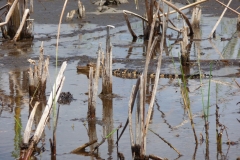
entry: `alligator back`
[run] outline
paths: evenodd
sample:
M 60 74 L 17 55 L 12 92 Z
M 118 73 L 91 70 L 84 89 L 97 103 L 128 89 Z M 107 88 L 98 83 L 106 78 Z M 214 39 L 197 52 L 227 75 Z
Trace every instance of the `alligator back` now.
M 112 72 L 113 75 L 117 77 L 131 79 L 135 79 L 139 77 L 143 72 L 143 71 L 132 69 L 125 69 L 122 68 L 118 69 L 114 69 Z M 209 75 L 203 74 L 194 74 L 190 75 L 174 74 L 161 74 L 160 73 L 159 78 L 164 78 L 175 79 L 180 78 L 180 79 L 184 77 L 184 78 L 191 79 L 196 79 L 205 78 L 209 77 Z M 155 78 L 156 74 L 154 73 L 147 73 L 148 77 L 153 78 Z

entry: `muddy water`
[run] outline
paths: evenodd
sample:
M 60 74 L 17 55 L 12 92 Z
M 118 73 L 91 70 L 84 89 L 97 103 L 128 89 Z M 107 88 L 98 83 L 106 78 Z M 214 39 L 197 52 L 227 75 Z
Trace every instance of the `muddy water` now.
M 240 119 L 239 112 L 239 103 L 240 90 L 237 86 L 233 78 L 222 77 L 213 77 L 210 86 L 210 94 L 208 93 L 209 85 L 208 79 L 204 79 L 202 89 L 199 80 L 188 80 L 189 96 L 198 139 L 201 132 L 205 139 L 204 122 L 202 115 L 203 106 L 206 106 L 208 102 L 208 95 L 210 95 L 209 126 L 209 148 L 204 141 L 196 147 L 193 134 L 187 113 L 184 109 L 181 95 L 181 91 L 178 85 L 182 81 L 178 80 L 162 79 L 161 78 L 156 96 L 157 102 L 154 107 L 153 117 L 150 128 L 169 142 L 184 155 L 178 159 L 215 159 L 219 158 L 234 159 L 239 156 L 239 123 L 236 119 Z M 85 143 L 89 142 L 89 137 L 86 128 L 89 128 L 90 136 L 95 130 L 99 142 L 102 136 L 105 136 L 122 123 L 124 124 L 127 118 L 128 108 L 128 102 L 132 86 L 137 82 L 133 79 L 113 78 L 113 92 L 119 96 L 105 103 L 98 97 L 96 110 L 97 120 L 95 125 L 91 125 L 86 121 L 87 109 L 87 103 L 88 81 L 86 75 L 81 74 L 77 74 L 76 67 L 79 60 L 79 56 L 86 55 L 95 58 L 97 49 L 100 42 L 105 49 L 105 40 L 106 31 L 104 26 L 98 26 L 87 22 L 82 24 L 75 23 L 63 24 L 61 28 L 61 34 L 58 53 L 58 57 L 59 63 L 64 60 L 68 60 L 68 65 L 64 74 L 66 78 L 62 91 L 68 91 L 72 93 L 75 100 L 69 105 L 61 105 L 59 115 L 57 130 L 57 159 L 94 159 L 93 157 L 87 156 L 88 148 L 85 153 L 78 154 L 70 154 L 71 151 Z M 8 67 L 4 62 L 5 58 L 16 62 L 20 58 L 26 62 L 26 58 L 38 58 L 40 42 L 44 40 L 45 55 L 49 55 L 51 59 L 46 95 L 48 96 L 54 81 L 55 76 L 56 32 L 57 25 L 53 24 L 40 24 L 36 23 L 34 26 L 34 32 L 35 38 L 31 45 L 30 49 L 21 51 L 17 48 L 13 49 L 18 56 L 9 53 L 8 49 L 2 48 L 4 54 L 1 58 L 1 62 L 2 68 L 0 74 L 0 91 L 2 104 L 0 112 L 0 159 L 14 159 L 19 157 L 20 149 L 19 147 L 28 118 L 29 114 L 28 80 L 26 67 Z M 236 19 L 230 18 L 224 18 L 217 30 L 217 34 L 216 39 L 212 40 L 212 45 L 208 40 L 196 41 L 192 44 L 190 59 L 195 59 L 200 55 L 200 59 L 222 59 L 220 58 L 233 59 L 240 58 L 240 42 L 239 33 L 235 33 Z M 132 43 L 132 39 L 124 23 L 119 23 L 116 28 L 111 30 L 111 41 L 113 45 L 113 58 L 145 59 L 145 46 L 142 38 Z M 178 154 L 149 130 L 147 138 L 147 154 L 151 154 L 172 159 L 178 158 Z M 50 152 L 49 138 L 52 138 L 53 126 L 52 118 L 50 118 L 38 147 L 44 147 L 46 151 L 36 154 L 36 159 L 51 159 Z M 105 159 L 117 159 L 116 133 L 99 148 L 98 157 Z M 220 122 L 227 127 L 227 133 L 223 132 L 222 154 L 217 154 L 216 135 L 216 119 L 215 115 L 216 103 L 219 107 Z M 204 15 L 201 29 L 199 33 L 201 39 L 206 39 L 218 18 L 208 15 Z M 126 159 L 131 159 L 131 149 L 128 128 L 119 142 L 118 151 L 123 153 Z M 239 66 L 226 66 L 228 67 L 212 71 L 216 75 L 227 75 L 231 72 L 236 78 L 239 73 Z M 175 42 L 172 40 L 167 40 L 167 46 L 172 48 L 168 55 L 164 54 L 164 58 L 170 56 L 178 57 L 180 48 L 179 44 L 171 45 Z M 133 28 L 137 35 L 142 34 L 141 22 L 134 21 Z M 174 73 L 175 69 L 173 64 L 169 64 L 170 68 L 163 68 L 164 72 L 169 72 Z M 117 68 L 124 67 L 124 64 L 115 63 L 112 68 Z M 174 23 L 181 27 L 181 20 L 175 18 Z M 236 145 L 226 145 L 227 140 L 236 142 Z M 168 30 L 169 35 L 173 34 L 173 38 L 177 36 L 174 31 Z M 231 40 L 221 42 L 221 38 L 231 38 Z M 44 107 L 38 109 L 38 118 Z M 197 69 L 195 68 L 190 70 L 194 73 Z M 37 124 L 33 124 L 33 130 L 36 128 Z M 101 90 L 101 85 L 99 85 L 99 94 Z M 235 79 L 239 83 L 239 78 Z M 221 56 L 218 52 L 222 52 Z M 135 66 L 138 68 L 142 66 Z

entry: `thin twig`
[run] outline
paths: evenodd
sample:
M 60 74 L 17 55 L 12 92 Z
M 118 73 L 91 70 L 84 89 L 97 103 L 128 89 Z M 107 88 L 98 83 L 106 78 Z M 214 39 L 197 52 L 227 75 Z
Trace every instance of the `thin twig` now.
M 235 13 L 239 15 L 240 15 L 240 13 L 228 6 L 221 2 L 217 0 L 216 1 L 230 10 Z
M 149 130 L 157 136 L 167 144 L 180 155 L 182 155 L 179 151 L 172 146 L 171 143 L 170 143 L 167 141 L 162 137 L 158 134 L 153 131 L 153 130 L 149 128 Z

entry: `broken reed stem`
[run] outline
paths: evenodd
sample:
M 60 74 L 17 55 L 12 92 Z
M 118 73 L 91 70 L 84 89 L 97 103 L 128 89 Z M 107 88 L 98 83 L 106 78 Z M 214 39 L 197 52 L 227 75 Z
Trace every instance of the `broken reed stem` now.
M 152 154 L 150 154 L 149 157 L 150 159 L 157 160 L 165 160 L 165 158 L 162 158 L 158 156 L 156 156 Z
M 38 102 L 36 102 L 32 110 L 30 115 L 25 129 L 23 138 L 23 142 L 24 144 L 28 144 L 30 137 L 31 132 L 32 124 L 33 123 L 35 114 L 37 107 L 40 103 Z
M 137 96 L 137 103 L 135 115 L 135 136 L 136 138 L 134 147 L 135 148 L 137 147 L 135 146 L 139 146 L 141 145 L 140 140 L 141 142 L 141 137 L 140 132 L 141 134 L 140 125 L 140 114 L 139 116 L 140 112 L 140 102 L 141 104 L 140 99 L 141 94 L 140 96 L 140 90 L 142 86 L 141 87 L 142 83 L 141 82 L 142 78 L 140 76 L 140 81 L 139 90 Z M 138 157 L 139 155 L 137 153 L 137 155 Z M 134 149 L 134 150 L 135 152 L 136 150 Z M 138 153 L 140 152 L 136 152 Z M 136 155 L 136 153 L 134 154 Z
M 154 4 L 155 8 L 157 9 L 159 5 L 157 1 L 155 1 Z M 168 19 L 168 22 L 170 22 L 172 26 L 176 28 L 176 27 L 172 21 Z M 169 15 L 170 12 L 169 9 L 167 14 L 164 14 L 162 16 L 164 15 L 166 18 L 166 15 Z M 161 14 L 160 16 L 158 12 L 159 23 L 161 20 L 161 18 L 160 20 Z M 159 6 L 159 11 L 163 13 L 163 11 Z
M 154 84 L 152 92 L 152 94 L 150 102 L 149 107 L 147 114 L 146 120 L 145 121 L 145 125 L 143 135 L 144 142 L 143 140 L 144 145 L 144 149 L 142 154 L 145 155 L 146 149 L 146 137 L 147 133 L 150 120 L 152 112 L 153 106 L 155 99 L 157 88 L 158 86 L 159 76 L 155 76 Z M 165 35 L 163 34 L 162 34 L 160 46 L 160 52 L 159 54 L 157 66 L 156 75 L 160 75 L 161 66 L 162 58 L 163 47 Z M 165 22 L 165 18 L 163 16 L 163 33 L 165 33 L 165 30 L 167 25 L 166 23 L 168 22 Z M 163 4 L 164 6 L 164 3 Z
M 139 77 L 136 83 L 136 86 L 134 90 L 134 92 L 131 103 L 131 113 L 132 113 L 134 105 L 136 98 L 139 88 L 140 83 L 140 79 Z M 115 142 L 118 143 L 118 141 L 119 141 L 127 126 L 129 122 L 129 117 L 126 122 L 120 135 L 117 141 Z
M 91 152 L 92 155 L 96 149 L 97 150 L 100 146 L 101 145 L 104 143 L 107 138 L 108 138 L 123 126 L 122 125 L 121 123 L 120 125 L 109 133 L 106 137 L 102 137 L 102 139 L 100 143 L 96 145 L 92 151 Z
M 165 0 L 161 0 L 169 6 L 176 10 L 183 18 L 187 24 L 189 28 L 190 32 L 189 34 L 190 36 L 194 34 L 191 23 L 189 21 L 186 15 L 177 8 L 176 6 L 169 2 Z
M 200 27 L 200 23 L 202 11 L 200 5 L 199 7 L 198 5 L 194 7 L 193 10 L 192 14 L 191 23 L 194 28 L 199 28 Z
M 90 67 L 89 76 L 89 93 L 88 97 L 89 101 L 88 106 L 88 118 L 95 118 L 96 101 L 98 90 L 98 83 L 100 68 L 101 51 L 101 44 L 99 44 L 98 51 L 97 63 L 95 73 L 95 77 L 93 81 L 93 67 Z
M 93 140 L 93 141 L 86 143 L 79 147 L 70 152 L 71 153 L 77 153 L 82 151 L 86 149 L 85 148 L 97 142 L 97 140 Z
M 142 19 L 143 23 L 143 27 L 144 26 L 144 22 L 150 23 L 148 21 L 148 20 L 141 16 L 133 12 L 125 10 L 123 10 L 123 13 L 127 15 L 128 14 L 134 15 L 135 16 L 141 19 Z M 180 29 L 177 28 L 173 26 L 169 26 L 167 27 L 178 32 L 181 32 Z M 157 16 L 160 17 L 161 17 L 161 15 Z M 165 16 L 167 15 L 166 13 Z M 161 23 L 162 25 L 162 22 Z M 144 29 L 143 30 L 144 32 Z
M 233 0 L 229 0 L 228 4 L 227 5 L 223 11 L 221 15 L 213 28 L 209 36 L 209 38 L 212 38 L 212 36 L 216 29 L 221 20 L 224 15 L 226 11 L 228 6 L 229 6 L 232 1 Z
M 189 55 L 187 45 L 188 47 L 188 41 L 187 30 L 188 28 L 184 26 L 182 30 L 182 35 L 183 39 L 180 43 L 181 51 L 181 65 L 183 66 L 187 66 L 189 63 Z
M 240 88 L 240 84 L 235 80 L 234 80 L 238 87 Z
M 26 9 L 24 12 L 24 14 L 22 18 L 22 20 L 18 29 L 13 39 L 14 43 L 15 42 L 17 41 L 19 37 L 23 27 L 26 22 L 27 15 L 28 17 L 29 15 L 29 9 Z
M 93 87 L 94 89 L 93 74 L 93 67 L 90 67 L 89 72 L 89 82 L 88 97 L 88 118 L 90 119 L 95 118 L 95 105 L 93 100 L 94 96 L 94 91 Z
M 57 109 L 57 116 L 53 117 L 54 119 L 53 118 L 54 123 L 53 128 L 54 126 L 53 131 L 53 142 L 51 141 L 52 142 L 51 145 L 51 154 L 52 156 L 56 156 L 56 136 L 57 124 L 59 115 L 60 105 L 59 106 Z M 57 94 L 57 97 L 59 97 L 60 93 L 59 91 Z M 62 90 L 62 87 L 61 88 Z
M 177 152 L 179 156 L 180 155 L 181 157 L 182 154 L 176 149 L 171 145 L 172 144 L 167 141 L 162 137 L 158 134 L 153 131 L 153 130 L 149 128 L 149 130 L 157 136 L 168 145 L 171 147 L 169 148 L 171 148 Z
M 142 102 L 145 109 L 145 103 L 146 93 L 146 89 L 147 77 L 148 67 L 150 60 L 152 56 L 152 52 L 154 47 L 155 47 L 158 37 L 155 37 L 153 43 L 152 42 L 153 36 L 155 25 L 155 24 L 157 17 L 155 17 L 152 22 L 151 27 L 150 33 L 149 36 L 148 45 L 145 64 L 143 75 L 143 102 Z M 154 14 L 156 14 L 160 11 L 158 10 L 156 10 L 158 11 Z M 144 108 L 144 112 L 145 114 L 145 110 Z M 143 118 L 145 118 L 144 116 Z
M 41 136 L 46 124 L 46 122 L 49 118 L 50 112 L 54 103 L 60 94 L 61 93 L 54 93 L 55 91 L 57 92 L 61 92 L 62 87 L 65 79 L 65 77 L 63 74 L 65 70 L 67 65 L 66 60 L 62 65 L 58 75 L 56 79 L 56 81 L 53 87 L 49 97 L 48 100 L 47 104 L 44 110 L 38 125 L 31 142 L 30 142 L 29 146 L 27 150 L 24 154 L 20 156 L 20 160 L 24 160 L 29 159 L 33 151 L 34 147 L 39 141 L 41 137 Z
M 134 97 L 134 93 L 135 91 L 136 85 L 133 85 L 129 101 L 128 108 L 129 106 L 128 110 L 128 114 L 129 126 L 130 140 L 131 145 L 131 149 L 133 149 L 134 145 L 134 141 L 133 137 L 134 139 L 133 135 L 132 122 L 132 105 Z M 133 153 L 133 150 L 132 151 Z
M 46 58 L 44 63 L 44 58 L 43 54 L 44 54 L 43 42 L 42 41 L 40 49 L 40 53 L 38 63 L 37 65 L 34 60 L 28 59 L 29 63 L 30 61 L 29 74 L 29 95 L 33 98 L 42 98 L 44 95 L 45 97 L 46 83 L 48 73 L 49 59 L 49 57 Z
M 146 92 L 144 95 L 144 91 L 146 91 L 146 87 L 145 85 L 145 90 L 142 89 L 144 89 L 143 78 L 144 78 L 141 74 L 140 79 L 139 97 L 140 96 L 139 102 L 140 106 L 139 104 L 140 112 L 140 130 L 139 128 L 140 134 L 139 132 L 140 142 L 139 141 L 140 150 L 143 151 L 144 149 L 144 142 L 143 144 L 144 140 L 143 142 L 144 139 L 142 138 L 143 136 L 144 129 L 145 115 L 145 98 L 144 98 L 146 94 Z M 141 153 L 143 152 L 139 152 Z
M 106 46 L 106 57 L 103 63 L 102 74 L 102 90 L 101 94 L 106 95 L 111 95 L 112 93 L 112 47 L 110 41 L 110 28 L 115 28 L 115 27 L 111 25 L 107 25 L 107 29 Z
M 10 19 L 15 9 L 16 5 L 17 5 L 19 0 L 15 0 L 11 6 L 5 18 L 5 21 L 1 23 L 0 22 L 0 26 L 6 25 Z
M 128 29 L 131 34 L 133 38 L 134 39 L 138 38 L 137 37 L 135 33 L 133 31 L 131 27 L 131 25 L 128 19 L 127 14 L 126 15 L 124 11 L 123 14 L 124 12 L 124 17 L 126 21 Z

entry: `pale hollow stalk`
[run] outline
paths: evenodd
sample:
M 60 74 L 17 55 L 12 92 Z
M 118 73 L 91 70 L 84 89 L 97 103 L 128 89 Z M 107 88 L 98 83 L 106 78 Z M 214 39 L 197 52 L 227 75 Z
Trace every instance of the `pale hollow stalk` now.
M 112 56 L 112 47 L 111 45 L 108 53 L 106 53 L 106 59 L 103 61 L 105 62 L 104 69 L 104 73 L 103 71 L 104 75 L 103 74 L 104 78 L 104 79 L 102 83 L 103 84 L 102 93 L 105 94 L 112 94 L 112 70 L 110 70 L 112 67 L 112 60 L 110 60 Z
M 191 21 L 192 26 L 195 28 L 199 28 L 200 24 L 201 17 L 202 11 L 200 7 L 201 6 L 195 6 L 193 9 Z
M 58 27 L 57 37 L 56 41 L 57 39 L 56 44 L 56 65 L 57 66 L 59 66 L 57 65 L 58 59 L 58 47 L 59 43 L 60 31 L 62 20 L 63 15 L 66 7 L 66 5 L 68 1 L 69 0 L 65 0 L 65 2 L 63 6 L 62 12 L 61 13 L 59 22 Z M 56 72 L 57 71 L 57 67 L 56 66 L 56 68 Z
M 107 30 L 106 41 L 106 54 L 108 54 L 110 50 L 110 28 L 111 27 L 107 26 Z M 106 56 L 107 61 L 108 60 L 108 56 Z M 107 65 L 107 67 L 108 67 L 108 66 Z
M 39 104 L 39 102 L 36 102 L 33 109 L 32 110 L 30 115 L 25 129 L 23 138 L 23 142 L 24 144 L 28 144 L 30 136 L 32 126 L 33 120 L 34 122 L 34 117 L 37 107 Z
M 41 81 L 42 79 L 42 84 L 44 84 L 46 82 L 48 74 L 49 58 L 48 56 L 45 60 L 45 62 L 43 67 L 43 71 Z
M 45 127 L 45 126 L 50 114 L 50 112 L 54 103 L 53 99 L 58 99 L 58 97 L 57 96 L 60 94 L 56 93 L 53 93 L 55 89 L 57 92 L 61 92 L 61 89 L 63 85 L 65 78 L 63 75 L 64 69 L 65 71 L 67 64 L 65 60 L 62 65 L 58 75 L 56 79 L 56 81 L 52 89 L 52 92 L 51 92 L 46 106 L 44 110 L 38 125 L 33 137 L 33 139 L 29 145 L 28 149 L 26 153 L 20 157 L 20 160 L 24 159 L 27 160 L 31 155 L 33 151 L 34 146 L 38 143 L 41 137 L 43 131 Z M 56 97 L 53 95 L 57 95 Z
M 68 1 L 69 0 L 65 0 L 62 10 L 59 21 L 58 28 L 57 36 L 56 41 L 56 51 L 55 55 L 56 53 L 56 57 L 55 61 L 56 59 L 55 65 L 56 63 L 55 75 L 57 74 L 58 70 L 57 65 L 58 67 L 58 49 L 59 43 L 60 31 L 62 20 L 63 15 L 66 7 L 66 5 Z M 53 116 L 55 116 L 55 113 L 57 100 L 56 98 L 54 104 L 53 109 L 54 107 L 53 112 Z M 54 93 L 56 93 L 57 88 L 55 88 Z M 56 95 L 54 95 L 53 97 L 54 99 Z
M 148 0 L 145 0 L 145 6 L 147 17 L 148 20 L 151 20 L 152 17 L 150 17 L 150 12 L 149 7 Z
M 11 6 L 5 18 L 5 22 L 0 23 L 0 26 L 6 25 L 11 17 L 15 9 L 16 5 L 17 5 L 19 0 L 15 0 Z
M 148 67 L 151 57 L 153 49 L 155 45 L 153 44 L 152 43 L 152 39 L 154 31 L 155 25 L 155 24 L 157 17 L 155 16 L 151 25 L 151 29 L 149 37 L 148 44 L 146 59 L 143 75 L 143 101 L 144 111 L 143 111 L 145 114 L 145 107 L 146 91 L 146 87 L 147 79 L 146 81 L 147 77 Z M 156 45 L 157 38 L 154 39 Z M 144 114 L 143 119 L 145 119 L 145 115 Z
M 56 82 L 53 87 L 53 91 L 51 92 L 46 106 L 40 121 L 34 135 L 33 139 L 34 141 L 38 141 L 41 135 L 45 125 L 45 122 L 47 118 L 49 115 L 49 113 L 51 109 L 51 107 L 53 103 L 53 99 L 58 99 L 58 97 L 53 97 L 54 95 L 58 95 L 57 93 L 53 93 L 54 90 L 58 91 L 56 92 L 61 92 L 61 90 L 59 89 L 63 83 L 63 78 L 64 80 L 65 76 L 63 76 L 63 73 L 66 68 L 67 64 L 66 62 L 67 61 L 63 62 L 62 66 L 56 79 Z
M 95 77 L 93 85 L 93 96 L 92 101 L 95 109 L 96 107 L 96 101 L 98 90 L 98 83 L 100 68 L 101 51 L 101 46 L 99 43 L 98 53 L 97 62 L 95 74 Z
M 29 14 L 29 9 L 26 9 L 24 12 L 24 14 L 22 18 L 22 20 L 18 29 L 13 39 L 13 40 L 15 43 L 18 39 L 24 25 L 26 21 L 26 19 Z
M 165 36 L 164 34 L 162 35 L 161 40 L 160 47 L 160 51 L 158 59 L 156 74 L 155 78 L 154 85 L 152 92 L 151 100 L 150 101 L 149 108 L 148 110 L 146 119 L 145 124 L 143 136 L 144 142 L 143 140 L 144 144 L 144 149 L 143 154 L 145 154 L 146 150 L 146 137 L 148 129 L 151 116 L 154 102 L 155 100 L 156 93 L 158 85 L 159 78 L 161 67 L 162 58 L 163 46 Z M 163 18 L 163 33 L 165 32 L 166 25 L 165 22 L 165 18 Z
M 221 15 L 213 28 L 209 36 L 210 39 L 212 36 L 212 35 L 216 29 L 221 20 L 224 15 L 226 11 L 228 6 L 231 4 L 232 0 L 229 0 L 229 1 L 227 5 L 223 11 Z
M 93 99 L 94 96 L 92 95 L 94 94 L 93 91 L 94 93 L 93 88 L 94 87 L 93 80 L 93 67 L 90 67 L 89 74 L 89 81 L 88 96 L 88 118 L 95 118 L 95 105 Z
M 51 154 L 54 156 L 56 156 L 56 135 L 57 125 L 59 114 L 59 112 L 60 108 L 58 107 L 57 111 L 57 115 L 58 116 L 54 117 L 54 121 L 53 136 L 53 140 L 51 148 Z M 59 91 L 56 96 L 57 97 L 59 97 L 60 93 Z M 64 85 L 61 85 L 59 89 L 62 90 L 62 86 Z
M 139 88 L 140 83 L 140 79 L 139 77 L 136 83 L 136 86 L 134 92 L 131 105 L 131 113 L 133 110 L 134 104 L 136 99 Z M 125 130 L 129 122 L 129 117 L 126 122 L 120 135 L 117 141 L 116 140 L 116 144 L 117 144 Z
M 129 127 L 130 141 L 131 145 L 131 149 L 133 149 L 134 145 L 133 133 L 132 126 L 132 105 L 134 97 L 134 92 L 136 87 L 135 84 L 132 88 L 132 89 L 129 102 L 128 107 L 129 107 L 128 109 L 128 113 Z M 133 153 L 133 150 L 132 151 Z

